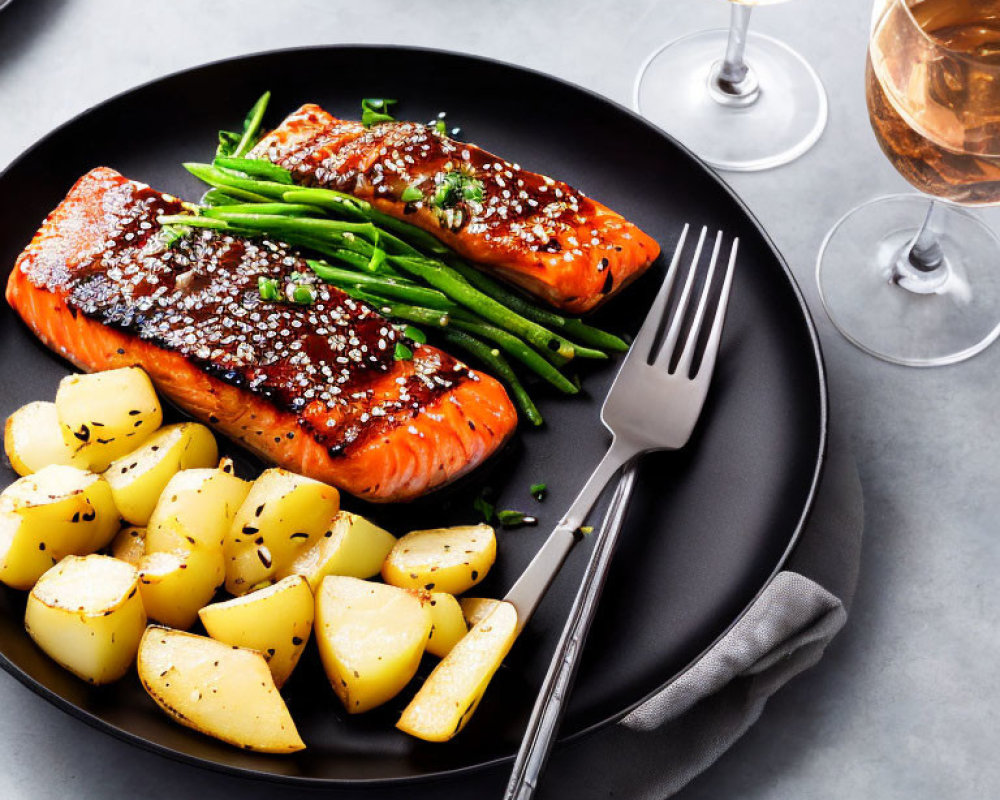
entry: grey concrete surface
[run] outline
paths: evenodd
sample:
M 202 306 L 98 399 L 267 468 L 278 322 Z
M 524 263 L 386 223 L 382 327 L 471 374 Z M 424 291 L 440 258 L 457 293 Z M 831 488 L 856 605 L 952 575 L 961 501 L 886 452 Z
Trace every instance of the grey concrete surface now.
M 868 127 L 862 81 L 870 0 L 801 0 L 756 12 L 754 28 L 784 39 L 809 57 L 828 87 L 831 104 L 830 126 L 816 148 L 795 163 L 770 172 L 726 177 L 756 212 L 790 262 L 817 317 L 829 368 L 833 411 L 854 446 L 866 494 L 867 522 L 861 578 L 851 621 L 819 666 L 780 692 L 748 735 L 680 795 L 687 800 L 730 798 L 781 800 L 860 798 L 983 798 L 1000 796 L 1000 695 L 993 677 L 1000 652 L 996 615 L 1000 602 L 998 523 L 1000 514 L 997 393 L 1000 345 L 962 365 L 925 371 L 893 367 L 859 353 L 834 331 L 819 306 L 812 273 L 822 235 L 840 214 L 868 197 L 907 189 L 879 152 Z M 682 33 L 726 24 L 727 9 L 722 0 L 539 0 L 333 1 L 183 0 L 138 3 L 125 0 L 16 0 L 0 17 L 0 167 L 55 125 L 116 92 L 177 69 L 227 56 L 290 45 L 348 42 L 388 42 L 426 45 L 482 54 L 544 70 L 627 103 L 638 66 L 655 46 Z M 0 673 L 0 798 L 35 799 L 263 795 L 244 783 L 212 776 L 127 747 L 78 723 Z M 1000 214 L 984 213 L 991 225 L 1000 225 Z

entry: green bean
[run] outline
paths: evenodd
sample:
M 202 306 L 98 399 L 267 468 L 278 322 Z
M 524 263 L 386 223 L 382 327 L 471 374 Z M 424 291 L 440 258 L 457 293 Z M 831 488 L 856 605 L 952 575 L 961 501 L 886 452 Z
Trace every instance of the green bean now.
M 242 157 L 251 149 L 258 139 L 257 135 L 260 129 L 265 111 L 270 99 L 270 91 L 263 94 L 255 103 L 245 119 L 243 133 L 237 145 L 232 154 L 235 157 Z
M 237 204 L 248 198 L 240 198 L 227 193 L 220 189 L 214 188 L 206 192 L 202 197 L 201 204 L 208 206 L 230 205 Z M 262 196 L 254 195 L 253 199 L 266 202 L 269 199 Z
M 340 215 L 346 214 L 351 220 L 368 220 L 365 210 L 367 204 L 361 205 L 351 196 L 330 190 L 322 189 L 300 189 L 286 191 L 283 195 L 283 201 L 293 203 L 305 203 L 310 204 L 329 212 Z
M 299 217 L 321 213 L 315 206 L 300 204 L 266 202 L 260 203 L 240 203 L 236 202 L 228 205 L 216 205 L 202 210 L 202 215 L 221 218 L 220 214 L 242 214 L 275 215 Z
M 229 229 L 229 225 L 225 221 L 201 216 L 185 215 L 162 215 L 157 218 L 157 222 L 162 226 L 173 225 L 179 225 L 193 227 L 221 229 Z
M 352 249 L 355 241 L 362 240 L 371 246 L 377 245 L 379 238 L 378 229 L 370 223 L 355 223 L 323 219 L 289 217 L 274 214 L 232 213 L 217 209 L 212 209 L 214 217 L 236 224 L 243 228 L 255 230 L 274 236 L 297 235 L 320 239 L 327 239 L 346 242 L 345 247 Z M 373 249 L 359 245 L 357 250 L 363 254 L 369 254 Z
M 469 352 L 485 364 L 508 385 L 512 392 L 516 403 L 530 422 L 536 426 L 543 424 L 542 416 L 507 361 L 494 349 L 477 339 L 463 332 L 449 328 L 441 331 L 442 337 L 448 342 Z
M 502 349 L 563 393 L 570 394 L 578 394 L 579 388 L 557 369 L 517 337 L 502 329 L 464 315 L 452 315 L 451 322 L 452 327 L 492 341 Z
M 419 277 L 480 316 L 521 337 L 536 348 L 551 362 L 558 366 L 573 358 L 574 346 L 566 339 L 519 315 L 474 287 L 459 274 L 441 262 L 428 259 L 394 257 L 391 262 L 406 271 Z
M 450 319 L 447 313 L 391 301 L 371 294 L 361 289 L 344 289 L 346 294 L 368 304 L 387 317 L 430 326 L 443 329 L 449 325 Z
M 288 185 L 271 181 L 257 180 L 240 176 L 208 164 L 188 162 L 183 165 L 190 173 L 204 182 L 227 191 L 240 190 L 248 192 L 274 200 L 282 201 L 284 193 L 288 191 Z
M 217 156 L 213 162 L 213 166 L 228 170 L 234 170 L 255 178 L 272 181 L 288 185 L 293 185 L 294 181 L 289 171 L 267 160 L 236 157 Z
M 458 307 L 444 295 L 436 290 L 417 285 L 403 279 L 385 277 L 338 268 L 315 260 L 306 260 L 310 267 L 321 279 L 340 287 L 358 286 L 386 298 L 448 313 Z
M 561 330 L 586 344 L 616 352 L 628 351 L 628 343 L 614 335 L 584 323 L 580 319 L 569 318 L 535 305 L 522 296 L 486 275 L 466 262 L 455 258 L 450 258 L 447 263 L 477 288 L 526 317 L 540 324 Z

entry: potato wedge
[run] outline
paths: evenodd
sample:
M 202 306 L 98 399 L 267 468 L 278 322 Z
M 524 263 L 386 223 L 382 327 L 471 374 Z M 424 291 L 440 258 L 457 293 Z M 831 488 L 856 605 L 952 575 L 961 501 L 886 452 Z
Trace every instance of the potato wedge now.
M 197 618 L 199 610 L 209 603 L 224 580 L 224 567 L 221 549 L 196 547 L 186 551 L 160 552 L 148 553 L 139 560 L 139 589 L 148 617 L 183 631 L 190 628 Z
M 446 592 L 452 594 L 461 594 L 482 580 L 491 568 L 496 558 L 496 538 L 493 528 L 484 524 L 413 531 L 398 539 L 384 562 L 381 575 L 386 582 L 401 588 Z
M 6 421 L 4 432 L 4 448 L 13 469 L 23 477 L 51 464 L 81 467 L 85 466 L 84 460 L 75 455 L 74 449 L 68 445 L 63 437 L 54 402 L 36 401 L 27 404 L 16 410 Z
M 463 597 L 459 601 L 467 626 L 471 629 L 480 621 L 486 617 L 500 601 L 495 599 L 475 597 Z
M 135 658 L 146 623 L 146 615 L 137 590 L 138 573 L 134 567 L 111 557 L 93 554 L 84 557 L 68 556 L 45 573 L 34 586 L 27 600 L 25 615 L 25 628 L 36 644 L 54 660 L 79 677 L 93 684 L 109 683 L 123 676 Z
M 442 592 L 435 592 L 430 595 L 430 606 L 432 621 L 432 629 L 425 647 L 427 651 L 439 657 L 445 657 L 466 634 L 468 629 L 462 609 L 454 595 Z
M 335 692 L 349 714 L 361 713 L 384 703 L 401 691 L 416 673 L 432 624 L 429 606 L 420 595 L 394 587 L 344 576 L 328 576 L 322 580 L 316 599 L 316 638 L 324 668 Z
M 103 472 L 112 461 L 135 449 L 159 427 L 162 421 L 162 409 L 154 388 L 147 374 L 139 367 L 134 366 L 97 373 L 69 375 L 61 381 L 56 395 L 55 404 L 64 440 L 85 463 L 87 467 L 97 472 Z
M 118 530 L 119 518 L 113 502 L 110 487 L 96 474 L 68 466 L 52 465 L 17 480 L 0 494 L 0 581 L 14 588 L 30 589 L 42 574 L 66 555 L 85 555 L 106 546 Z
M 377 576 L 386 557 L 396 541 L 394 536 L 360 516 L 341 510 L 334 518 L 328 530 L 289 564 L 276 572 L 278 578 L 293 574 L 305 576 L 314 592 L 326 575 L 342 575 L 365 579 Z
M 517 612 L 510 603 L 501 602 L 466 635 L 436 667 L 403 712 L 396 727 L 404 732 L 426 741 L 441 742 L 449 740 L 462 730 L 476 709 L 491 679 L 515 641 L 517 633 Z
M 215 465 L 218 459 L 217 445 L 212 433 L 205 425 L 188 422 L 167 426 L 155 432 L 138 448 L 111 463 L 104 475 L 112 490 L 115 502 L 123 519 L 134 525 L 147 525 L 160 496 L 170 480 L 178 471 L 193 468 L 206 468 Z
M 328 529 L 339 508 L 339 493 L 331 486 L 279 468 L 264 470 L 253 484 L 238 512 L 225 538 L 226 574 L 226 588 L 231 594 L 240 595 L 263 582 L 271 582 Z
M 110 548 L 111 556 L 137 567 L 142 557 L 145 553 L 145 540 L 146 528 L 130 526 L 121 530 L 112 541 Z
M 270 753 L 289 753 L 301 750 L 305 747 L 285 704 L 273 682 L 267 663 L 259 652 L 227 645 L 210 638 L 150 625 L 140 642 L 137 665 L 140 680 L 151 698 L 169 715 L 183 725 L 241 748 Z
M 282 687 L 294 669 L 311 634 L 314 617 L 314 597 L 306 579 L 299 575 L 293 575 L 265 588 L 234 599 L 205 606 L 198 613 L 207 633 L 213 638 L 224 643 L 260 651 L 264 654 L 277 687 Z
M 197 545 L 219 549 L 235 515 L 250 490 L 250 484 L 221 468 L 209 469 L 184 469 L 174 475 L 166 485 L 150 517 L 147 529 L 147 552 L 157 552 L 184 549 Z

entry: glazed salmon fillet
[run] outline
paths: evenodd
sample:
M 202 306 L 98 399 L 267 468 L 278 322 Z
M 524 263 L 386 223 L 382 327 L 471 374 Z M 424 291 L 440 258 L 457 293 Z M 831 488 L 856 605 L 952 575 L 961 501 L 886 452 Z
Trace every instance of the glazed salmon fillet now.
M 279 242 L 245 239 L 203 229 L 171 243 L 156 221 L 159 215 L 180 213 L 181 202 L 103 167 L 84 175 L 45 222 L 18 259 L 7 285 L 6 299 L 45 344 L 84 371 L 96 371 L 131 365 L 144 367 L 160 391 L 188 412 L 271 462 L 334 485 L 364 499 L 381 502 L 412 499 L 468 472 L 498 449 L 516 428 L 516 413 L 501 384 L 433 347 L 414 344 L 412 360 L 395 359 L 396 330 L 375 311 L 316 279 L 298 254 Z M 259 277 L 277 279 L 282 287 L 308 282 L 314 289 L 313 303 L 263 301 L 257 286 Z
M 291 171 L 297 183 L 339 190 L 371 202 L 378 210 L 421 227 L 480 268 L 496 274 L 570 313 L 588 312 L 640 275 L 659 254 L 659 246 L 652 238 L 622 216 L 565 183 L 521 168 L 472 144 L 455 141 L 426 125 L 408 122 L 385 122 L 366 129 L 360 122 L 339 120 L 316 105 L 307 103 L 257 143 L 250 157 L 267 159 Z M 422 198 L 403 202 L 403 192 L 414 198 L 416 189 Z

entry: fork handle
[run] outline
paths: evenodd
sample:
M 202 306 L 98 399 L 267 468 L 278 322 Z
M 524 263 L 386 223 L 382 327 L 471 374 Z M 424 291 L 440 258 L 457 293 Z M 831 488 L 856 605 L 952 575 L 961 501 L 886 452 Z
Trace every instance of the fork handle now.
M 513 604 L 517 611 L 517 633 L 521 631 L 530 618 L 575 543 L 580 536 L 579 529 L 613 477 L 636 453 L 635 448 L 614 438 L 610 447 L 585 484 L 568 510 L 518 579 L 503 599 Z
M 568 619 L 537 699 L 505 793 L 505 800 L 531 800 L 554 743 L 576 673 L 580 656 L 592 623 L 634 484 L 636 467 L 633 460 L 626 468 L 617 487 L 592 553 Z

